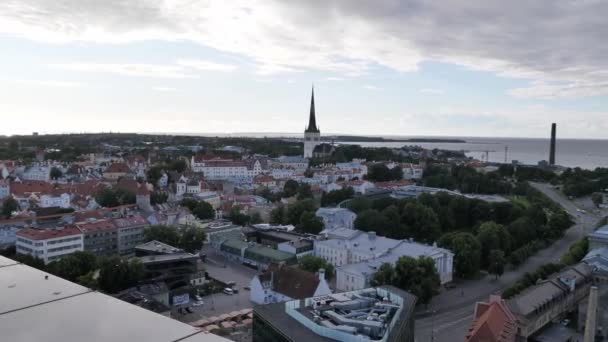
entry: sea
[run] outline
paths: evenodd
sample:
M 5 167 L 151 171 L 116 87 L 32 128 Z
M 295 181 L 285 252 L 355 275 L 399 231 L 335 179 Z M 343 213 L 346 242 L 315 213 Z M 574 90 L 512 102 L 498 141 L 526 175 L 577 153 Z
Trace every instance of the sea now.
M 535 165 L 540 161 L 549 159 L 550 139 L 528 138 L 496 138 L 462 137 L 454 138 L 452 137 L 448 139 L 457 139 L 465 141 L 464 143 L 429 142 L 343 142 L 343 144 L 356 144 L 366 147 L 386 147 L 397 148 L 407 145 L 413 145 L 420 146 L 426 149 L 439 149 L 459 151 L 464 151 L 466 155 L 479 160 L 501 163 L 510 163 L 514 160 L 524 164 L 531 164 Z M 579 167 L 585 169 L 594 169 L 598 167 L 608 167 L 608 140 L 566 139 L 556 139 L 556 164 L 567 167 Z
M 466 155 L 479 160 L 500 163 L 511 163 L 515 161 L 525 164 L 537 165 L 539 161 L 549 161 L 550 138 L 519 138 L 495 137 L 415 136 L 391 136 L 368 135 L 390 139 L 427 139 L 462 140 L 464 143 L 436 142 L 358 142 L 354 141 L 344 142 L 336 141 L 337 144 L 356 144 L 366 147 L 382 147 L 399 148 L 405 145 L 412 146 L 420 146 L 426 149 L 439 149 L 459 151 L 464 151 Z M 608 168 L 608 140 L 596 139 L 562 139 L 558 137 L 556 144 L 556 164 L 565 167 L 578 167 L 592 170 L 598 167 Z M 267 137 L 297 139 L 302 139 L 302 133 L 280 133 L 276 132 L 270 133 L 251 132 L 249 133 L 231 133 L 209 134 L 193 133 L 191 135 L 229 137 Z M 330 134 L 321 136 L 325 138 L 347 134 Z

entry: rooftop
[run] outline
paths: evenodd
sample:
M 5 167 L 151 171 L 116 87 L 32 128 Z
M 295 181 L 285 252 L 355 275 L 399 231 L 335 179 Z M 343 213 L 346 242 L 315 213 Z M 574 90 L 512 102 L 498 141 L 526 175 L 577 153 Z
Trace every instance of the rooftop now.
M 606 239 L 608 239 L 608 225 L 605 225 L 600 227 L 593 232 L 589 234 L 590 237 Z
M 416 299 L 413 295 L 390 286 L 376 288 L 371 288 L 354 291 L 280 303 L 253 307 L 255 314 L 266 321 L 292 341 L 372 341 L 376 340 L 391 341 L 400 341 L 404 337 L 400 335 L 403 326 L 409 324 L 412 317 Z
M 75 225 L 84 233 L 89 233 L 105 231 L 112 230 L 116 230 L 116 225 L 112 221 L 108 220 L 89 220 L 91 221 L 79 222 Z
M 482 342 L 486 341 L 507 342 L 515 342 L 516 324 L 515 319 L 503 300 L 498 296 L 490 296 L 490 300 L 488 303 L 478 302 L 475 309 L 475 317 L 470 328 L 465 338 L 465 342 Z
M 198 259 L 198 256 L 188 253 L 176 253 L 172 254 L 151 255 L 138 257 L 142 263 L 146 264 L 162 262 L 171 261 L 181 260 L 186 259 Z
M 76 226 L 68 225 L 69 226 L 54 228 L 56 229 L 46 229 L 24 228 L 17 232 L 17 236 L 25 238 L 32 240 L 44 240 L 65 237 L 65 236 L 78 235 L 82 234 L 80 230 Z
M 313 296 L 320 282 L 319 276 L 313 273 L 302 270 L 296 267 L 280 266 L 273 264 L 263 273 L 259 275 L 260 281 L 263 282 L 267 282 L 272 280 L 272 289 L 275 291 L 294 299 L 301 299 Z
M 156 253 L 161 254 L 172 254 L 184 252 L 180 249 L 172 246 L 156 240 L 153 240 L 148 242 L 135 246 L 135 249 L 138 250 Z
M 0 331 L 2 331 L 2 340 L 17 342 L 41 341 L 50 342 L 78 341 L 97 342 L 124 342 L 141 341 L 158 342 L 181 341 L 218 342 L 227 340 L 218 336 L 205 333 L 194 327 L 149 311 L 70 282 L 55 276 L 15 262 L 10 259 L 0 256 L 0 299 Z

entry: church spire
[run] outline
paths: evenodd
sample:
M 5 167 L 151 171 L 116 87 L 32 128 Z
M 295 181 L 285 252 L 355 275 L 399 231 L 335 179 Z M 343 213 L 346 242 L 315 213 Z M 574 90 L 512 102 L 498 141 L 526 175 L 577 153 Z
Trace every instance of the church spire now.
M 310 108 L 309 121 L 308 127 L 307 127 L 305 132 L 312 132 L 316 133 L 320 132 L 316 124 L 315 108 L 314 97 L 314 87 L 313 85 L 312 91 Z

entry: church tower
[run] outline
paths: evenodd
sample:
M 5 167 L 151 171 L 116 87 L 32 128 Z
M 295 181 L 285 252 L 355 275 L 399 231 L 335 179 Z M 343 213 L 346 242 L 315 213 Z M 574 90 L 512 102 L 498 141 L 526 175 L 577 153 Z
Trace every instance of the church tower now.
M 320 131 L 316 123 L 315 109 L 314 96 L 314 86 L 312 90 L 310 109 L 309 120 L 308 125 L 305 130 L 304 135 L 304 158 L 312 158 L 314 148 L 320 144 Z

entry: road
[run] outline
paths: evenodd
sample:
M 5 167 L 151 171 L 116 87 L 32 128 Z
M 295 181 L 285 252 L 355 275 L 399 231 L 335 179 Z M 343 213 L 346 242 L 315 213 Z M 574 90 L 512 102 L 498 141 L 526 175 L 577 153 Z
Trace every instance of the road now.
M 436 342 L 462 340 L 472 320 L 474 305 L 477 301 L 487 300 L 490 294 L 500 292 L 510 286 L 526 272 L 532 272 L 542 265 L 551 262 L 557 262 L 568 249 L 572 243 L 576 242 L 592 230 L 599 218 L 595 213 L 581 213 L 573 203 L 558 192 L 551 185 L 538 183 L 530 183 L 537 189 L 562 206 L 575 219 L 575 225 L 568 229 L 563 237 L 555 242 L 549 247 L 540 251 L 530 258 L 516 269 L 506 271 L 500 279 L 495 280 L 493 276 L 488 275 L 478 280 L 463 281 L 456 284 L 456 289 L 444 290 L 434 298 L 429 305 L 427 310 L 417 312 L 420 318 L 416 320 L 416 341 L 438 341 Z

